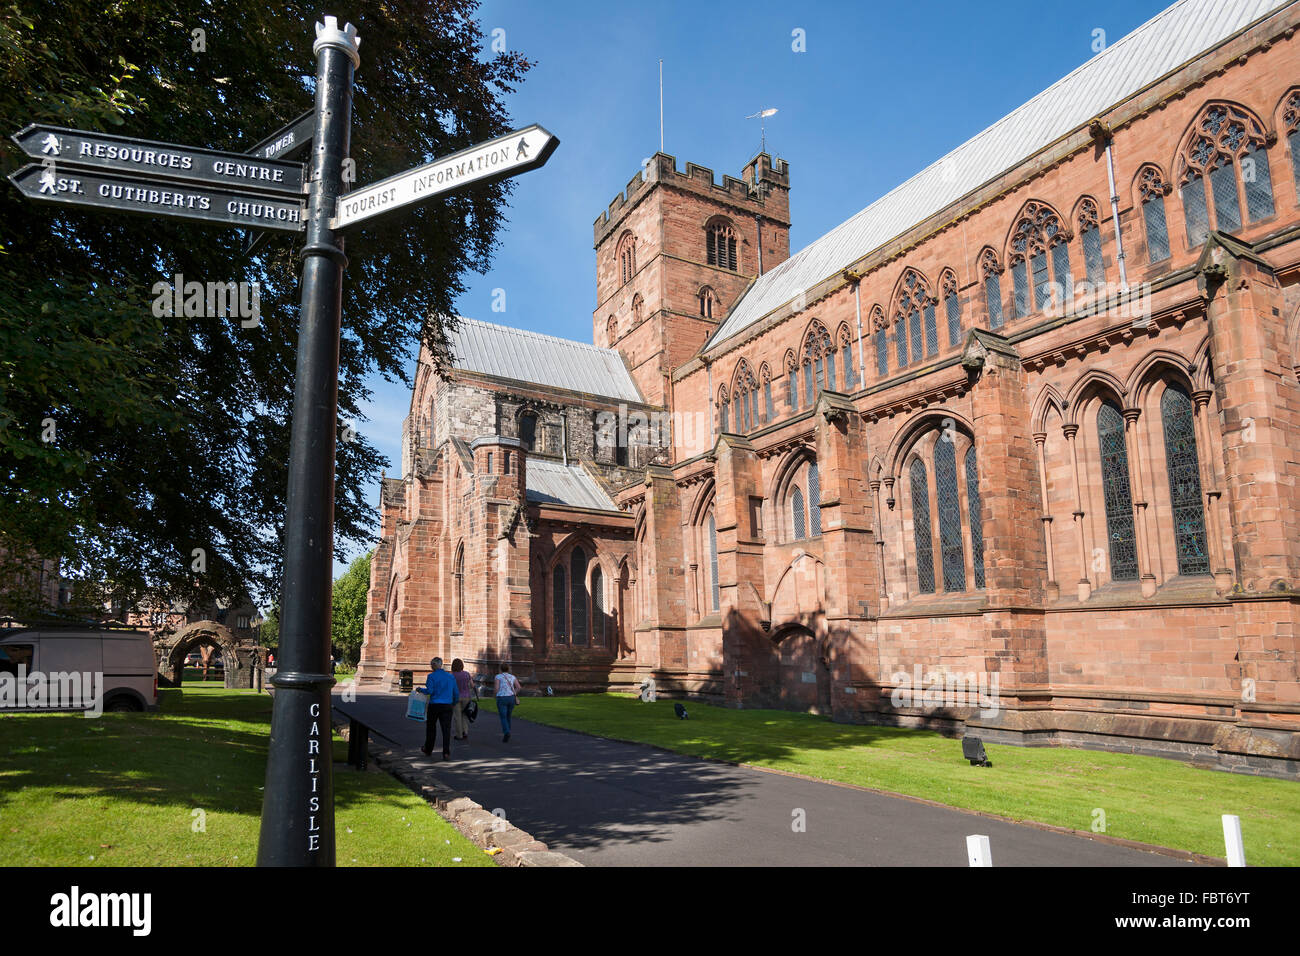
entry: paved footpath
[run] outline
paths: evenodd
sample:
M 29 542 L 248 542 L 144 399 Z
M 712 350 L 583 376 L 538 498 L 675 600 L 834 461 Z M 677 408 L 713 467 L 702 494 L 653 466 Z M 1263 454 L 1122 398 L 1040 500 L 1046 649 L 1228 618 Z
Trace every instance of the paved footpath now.
M 851 788 L 724 764 L 544 726 L 515 716 L 511 742 L 503 744 L 493 703 L 485 698 L 468 743 L 454 741 L 452 760 L 443 763 L 436 751 L 430 765 L 438 778 L 491 810 L 501 808 L 511 823 L 584 864 L 596 866 L 773 865 L 889 865 L 966 866 L 965 836 L 976 833 L 989 835 L 995 866 L 1188 866 L 1174 858 Z M 363 691 L 349 704 L 334 695 L 335 710 L 364 721 L 381 740 L 421 759 L 424 725 L 405 718 L 406 696 Z M 794 810 L 806 812 L 806 832 L 793 832 Z M 527 715 L 530 700 L 524 697 L 516 714 Z

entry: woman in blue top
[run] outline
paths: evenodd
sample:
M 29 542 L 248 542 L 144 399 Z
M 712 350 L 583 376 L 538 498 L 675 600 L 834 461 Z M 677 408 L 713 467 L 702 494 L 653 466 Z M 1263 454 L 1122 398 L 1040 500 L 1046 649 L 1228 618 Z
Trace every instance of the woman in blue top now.
M 500 665 L 500 671 L 495 680 L 495 697 L 503 734 L 503 742 L 509 742 L 511 734 L 511 714 L 517 703 L 518 681 L 510 671 L 510 665 L 503 661 Z

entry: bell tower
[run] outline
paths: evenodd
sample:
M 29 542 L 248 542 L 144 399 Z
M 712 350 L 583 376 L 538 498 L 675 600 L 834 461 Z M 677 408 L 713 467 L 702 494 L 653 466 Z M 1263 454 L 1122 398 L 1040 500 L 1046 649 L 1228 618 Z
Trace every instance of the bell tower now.
M 680 172 L 673 156 L 657 152 L 593 224 L 597 263 L 597 306 L 593 314 L 593 339 L 597 345 L 620 350 L 647 402 L 667 407 L 670 400 L 669 373 L 693 357 L 755 277 L 786 260 L 789 255 L 789 164 L 761 153 L 745 166 L 740 180 L 726 174 L 718 184 L 712 170 L 690 163 Z

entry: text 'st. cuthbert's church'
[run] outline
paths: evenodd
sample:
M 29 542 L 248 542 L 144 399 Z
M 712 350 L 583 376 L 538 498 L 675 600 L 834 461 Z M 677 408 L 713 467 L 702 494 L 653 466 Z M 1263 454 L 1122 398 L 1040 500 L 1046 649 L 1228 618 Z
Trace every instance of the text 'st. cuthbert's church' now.
M 995 740 L 1068 742 L 1187 755 L 1264 773 L 1300 770 L 1300 37 L 1300 6 L 1279 0 L 1182 0 L 954 151 L 790 257 L 789 166 L 762 153 L 734 179 L 659 153 L 596 220 L 595 346 L 463 319 L 444 379 L 422 353 L 404 431 L 402 478 L 384 480 L 360 678 L 392 685 L 401 669 L 423 670 L 435 654 L 484 671 L 506 658 L 525 679 L 563 691 L 628 688 L 653 675 L 660 689 L 737 705 L 813 709 L 846 720 L 967 727 Z M 997 679 L 997 707 L 942 706 L 919 693 L 939 677 Z

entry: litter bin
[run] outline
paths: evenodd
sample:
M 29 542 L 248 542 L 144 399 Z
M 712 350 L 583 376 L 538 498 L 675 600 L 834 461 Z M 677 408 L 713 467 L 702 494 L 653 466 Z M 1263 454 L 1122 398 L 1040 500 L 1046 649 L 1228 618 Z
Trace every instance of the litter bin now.
M 403 670 L 399 671 L 400 689 L 402 693 L 410 693 L 413 688 L 413 672 L 410 670 Z

